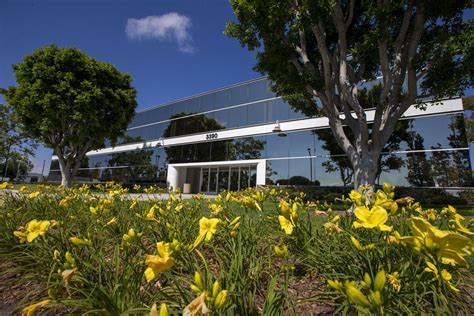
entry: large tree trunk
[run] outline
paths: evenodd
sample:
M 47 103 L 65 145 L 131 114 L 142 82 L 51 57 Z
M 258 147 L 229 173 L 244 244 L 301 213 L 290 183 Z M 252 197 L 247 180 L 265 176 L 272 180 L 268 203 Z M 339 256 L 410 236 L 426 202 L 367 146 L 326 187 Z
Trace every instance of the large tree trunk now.
M 353 162 L 354 172 L 354 187 L 356 191 L 362 185 L 370 185 L 374 189 L 378 166 L 378 157 L 374 157 L 369 154 L 364 156 L 356 158 Z
M 61 179 L 61 185 L 66 188 L 70 188 L 72 185 L 72 181 L 74 174 L 72 169 L 71 171 L 71 166 L 69 162 L 66 162 L 64 158 L 63 157 L 58 155 L 58 160 L 60 168 L 62 181 Z
M 72 178 L 73 178 L 70 172 L 64 172 L 61 170 L 62 179 L 61 184 L 62 186 L 66 188 L 70 188 L 72 185 Z

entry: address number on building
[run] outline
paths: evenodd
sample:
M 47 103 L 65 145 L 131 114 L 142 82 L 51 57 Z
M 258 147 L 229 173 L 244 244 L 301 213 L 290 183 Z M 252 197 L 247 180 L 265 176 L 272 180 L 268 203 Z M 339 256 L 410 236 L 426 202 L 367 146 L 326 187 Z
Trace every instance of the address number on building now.
M 216 139 L 218 138 L 218 134 L 216 133 L 209 133 L 211 134 L 206 134 L 206 140 L 211 140 Z

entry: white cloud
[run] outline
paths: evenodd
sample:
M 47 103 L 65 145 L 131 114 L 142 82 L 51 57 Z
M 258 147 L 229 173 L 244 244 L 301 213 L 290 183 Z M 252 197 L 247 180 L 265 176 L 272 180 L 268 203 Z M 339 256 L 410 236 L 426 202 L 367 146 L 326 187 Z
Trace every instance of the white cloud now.
M 192 38 L 188 31 L 191 27 L 191 21 L 189 17 L 173 12 L 158 16 L 150 16 L 140 19 L 134 19 L 132 18 L 128 19 L 125 32 L 126 32 L 128 38 L 137 40 L 144 39 L 157 39 L 161 41 L 168 40 L 174 40 L 177 42 L 179 50 L 184 53 L 193 53 L 195 49 L 192 44 Z

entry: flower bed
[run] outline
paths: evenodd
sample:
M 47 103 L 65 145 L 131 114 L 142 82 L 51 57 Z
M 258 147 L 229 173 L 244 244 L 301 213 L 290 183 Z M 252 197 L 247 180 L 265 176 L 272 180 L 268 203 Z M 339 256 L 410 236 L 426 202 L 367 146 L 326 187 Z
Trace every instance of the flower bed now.
M 395 188 L 388 184 L 376 192 L 367 187 L 338 200 L 353 209 L 354 213 L 333 211 L 329 203 L 315 203 L 306 201 L 303 194 L 289 197 L 285 192 L 273 189 L 221 193 L 216 199 L 206 200 L 201 194 L 184 201 L 178 192 L 163 200 L 159 188 L 134 188 L 149 198 L 130 196 L 127 190 L 112 183 L 97 188 L 102 194 L 92 193 L 88 186 L 68 190 L 45 186 L 33 191 L 24 188 L 18 193 L 4 191 L 0 197 L 0 259 L 9 267 L 0 272 L 0 281 L 5 279 L 3 291 L 12 284 L 33 284 L 14 306 L 29 315 L 39 310 L 57 314 L 86 313 L 115 315 L 120 313 L 163 315 L 174 314 L 263 315 L 357 312 L 378 314 L 407 313 L 469 313 L 472 305 L 469 281 L 473 275 L 468 263 L 472 258 L 473 243 L 470 223 L 449 206 L 441 209 L 425 209 L 411 198 L 395 199 Z

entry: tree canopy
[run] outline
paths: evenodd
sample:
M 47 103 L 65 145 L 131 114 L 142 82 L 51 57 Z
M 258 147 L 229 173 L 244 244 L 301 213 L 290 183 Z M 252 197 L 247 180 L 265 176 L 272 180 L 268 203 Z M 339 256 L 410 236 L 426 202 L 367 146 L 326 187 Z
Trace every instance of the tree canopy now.
M 331 1 L 299 0 L 230 0 L 238 22 L 228 24 L 226 30 L 227 34 L 240 40 L 241 44 L 251 50 L 256 50 L 256 70 L 266 74 L 273 83 L 273 89 L 293 106 L 308 115 L 323 115 L 329 118 L 329 125 L 338 144 L 349 158 L 355 173 L 355 186 L 365 183 L 374 184 L 380 154 L 391 135 L 398 120 L 409 107 L 418 102 L 422 96 L 428 96 L 433 100 L 459 95 L 467 87 L 472 85 L 474 66 L 473 61 L 474 21 L 462 21 L 463 12 L 472 6 L 471 1 L 417 1 L 413 0 L 395 1 L 386 0 L 372 1 L 347 0 Z M 375 89 L 373 118 L 368 118 L 361 93 Z
M 53 149 L 58 158 L 63 179 L 63 185 L 69 186 L 86 153 L 104 146 L 105 141 L 109 139 L 113 145 L 123 133 L 134 115 L 136 106 L 136 91 L 131 84 L 131 76 L 120 72 L 112 64 L 96 60 L 75 48 L 61 48 L 51 45 L 39 49 L 33 53 L 25 56 L 22 62 L 12 66 L 17 84 L 2 91 L 9 104 L 15 109 L 28 135 Z

